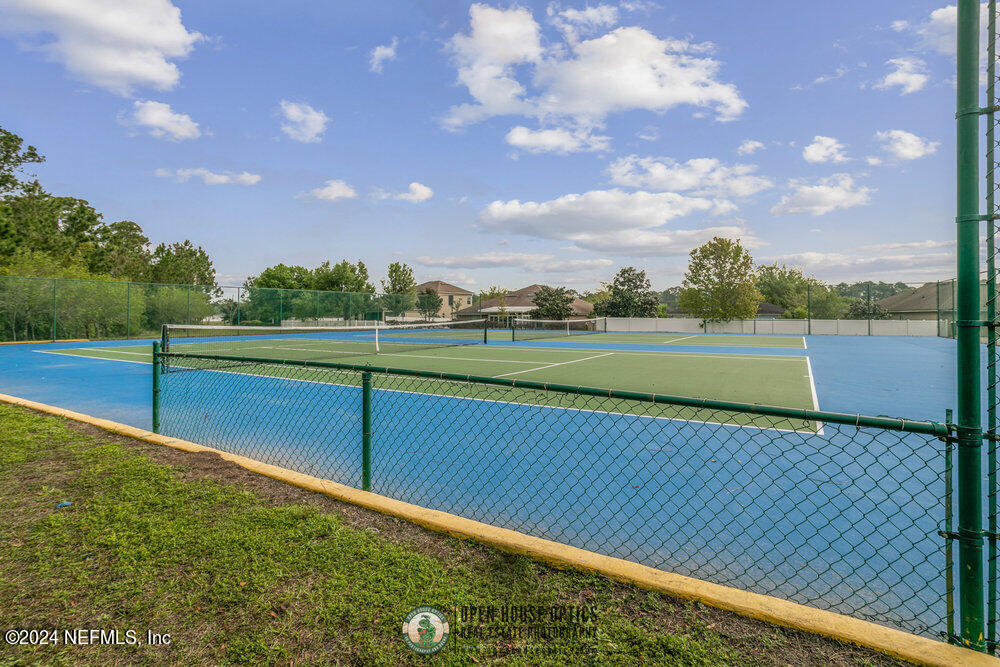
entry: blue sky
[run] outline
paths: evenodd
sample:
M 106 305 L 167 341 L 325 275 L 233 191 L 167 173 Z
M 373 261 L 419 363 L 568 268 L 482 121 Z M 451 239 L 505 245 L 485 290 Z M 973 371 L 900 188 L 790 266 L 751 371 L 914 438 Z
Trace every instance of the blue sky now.
M 0 0 L 0 124 L 38 147 L 49 161 L 33 170 L 51 191 L 87 198 L 108 220 L 135 219 L 154 242 L 190 239 L 210 251 L 222 284 L 234 284 L 276 262 L 313 266 L 324 260 L 363 259 L 377 278 L 391 261 L 407 261 L 420 279 L 442 279 L 476 290 L 496 283 L 511 288 L 537 282 L 590 290 L 627 264 L 645 268 L 658 289 L 680 283 L 690 249 L 716 235 L 742 238 L 757 260 L 791 263 L 824 280 L 884 279 L 931 280 L 954 275 L 954 8 L 937 2 L 733 2 L 722 0 L 672 2 L 467 4 L 443 1 L 370 3 L 126 0 Z

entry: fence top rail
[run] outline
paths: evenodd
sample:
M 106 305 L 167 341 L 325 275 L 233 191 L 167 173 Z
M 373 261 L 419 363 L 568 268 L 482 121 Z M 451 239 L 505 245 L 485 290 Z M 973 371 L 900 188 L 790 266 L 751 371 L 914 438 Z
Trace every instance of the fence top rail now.
M 875 428 L 944 437 L 949 435 L 949 427 L 944 423 L 859 415 L 708 399 L 578 386 L 504 378 L 496 378 L 441 372 L 316 361 L 271 359 L 251 357 L 188 353 L 167 353 L 154 351 L 154 363 L 159 359 L 196 359 L 216 361 L 255 363 L 265 365 L 322 368 L 443 380 L 582 395 L 753 414 L 799 420 L 841 424 L 850 426 Z

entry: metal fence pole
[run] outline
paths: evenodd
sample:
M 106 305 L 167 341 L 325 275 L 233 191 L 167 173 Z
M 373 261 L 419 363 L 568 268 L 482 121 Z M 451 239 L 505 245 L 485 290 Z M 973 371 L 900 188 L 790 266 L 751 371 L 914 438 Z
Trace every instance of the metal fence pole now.
M 868 281 L 867 286 L 867 300 L 866 307 L 868 323 L 868 335 L 871 336 L 872 334 L 872 305 L 871 288 L 871 281 Z
M 979 148 L 979 50 L 980 0 L 958 0 L 957 96 L 957 213 L 958 297 L 956 318 L 958 361 L 957 367 L 958 401 L 957 427 L 958 443 L 957 473 L 959 558 L 960 629 L 963 643 L 977 650 L 984 650 L 984 579 L 982 517 L 983 511 L 981 457 L 982 442 L 980 370 L 979 207 L 979 179 L 978 170 Z
M 370 492 L 371 480 L 371 437 L 372 433 L 371 420 L 371 372 L 362 372 L 362 489 Z
M 126 286 L 126 292 L 127 296 L 126 301 L 126 316 L 125 339 L 128 340 L 130 336 L 130 305 L 131 287 L 131 283 L 127 281 Z
M 152 371 L 152 431 L 159 434 L 160 424 L 160 382 L 161 378 L 160 367 L 160 344 L 157 340 L 152 343 L 153 366 Z
M 811 335 L 811 283 L 807 283 L 807 333 Z
M 57 278 L 53 278 L 52 301 L 52 338 L 53 342 L 56 341 L 57 337 L 56 333 L 57 329 Z
M 191 319 L 191 288 L 190 284 L 187 288 L 187 308 L 185 324 L 191 324 L 190 317 Z
M 987 505 L 988 529 L 994 536 L 997 532 L 997 444 L 995 439 L 997 428 L 997 370 L 996 359 L 997 331 L 993 325 L 987 328 L 987 386 L 988 390 L 987 409 L 987 431 L 990 436 L 987 455 L 988 500 Z M 995 141 L 995 114 L 993 110 L 997 104 L 996 83 L 996 0 L 989 0 L 988 7 L 987 97 L 986 138 L 986 166 L 987 170 L 986 213 L 991 217 L 996 212 L 995 192 L 997 183 Z M 995 653 L 997 628 L 997 575 L 998 553 L 996 539 L 989 539 L 987 545 L 987 596 L 986 633 L 987 647 L 990 653 Z M 986 239 L 987 249 L 986 320 L 993 324 L 996 320 L 996 306 L 995 221 L 990 217 L 987 221 Z
M 238 326 L 240 323 L 240 312 L 241 298 L 242 292 L 241 287 L 237 287 L 237 292 L 236 315 L 236 325 Z

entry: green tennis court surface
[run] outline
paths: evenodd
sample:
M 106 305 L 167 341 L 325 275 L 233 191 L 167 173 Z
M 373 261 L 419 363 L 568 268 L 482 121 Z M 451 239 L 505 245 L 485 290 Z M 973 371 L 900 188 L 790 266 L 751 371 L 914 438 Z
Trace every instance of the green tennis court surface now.
M 267 359 L 315 359 L 335 345 L 336 363 L 365 365 L 528 380 L 542 382 L 704 398 L 808 409 L 817 409 L 808 358 L 795 356 L 731 355 L 709 353 L 541 348 L 514 346 L 467 345 L 394 351 L 390 342 L 381 353 L 348 356 L 349 341 L 252 341 L 254 349 L 240 349 L 239 355 Z M 51 353 L 133 362 L 151 363 L 151 349 L 135 345 L 69 349 Z M 689 409 L 680 414 L 674 406 L 671 417 L 735 424 L 755 424 L 753 416 L 721 415 L 709 410 Z M 204 353 L 215 343 L 209 342 L 174 343 L 173 350 L 178 353 Z M 571 406 L 563 398 L 560 406 L 602 410 L 601 399 L 575 397 Z M 413 390 L 425 393 L 441 393 L 424 380 L 412 379 Z M 454 383 L 445 383 L 448 395 L 463 396 L 463 390 Z M 242 373 L 269 374 L 267 366 L 239 369 Z M 503 388 L 496 388 L 497 400 L 502 400 Z M 788 428 L 812 428 L 801 423 Z M 281 377 L 295 377 L 284 370 Z M 476 395 L 483 396 L 481 386 Z
M 593 333 L 563 337 L 558 340 L 568 340 L 577 344 L 591 342 L 598 343 L 633 344 L 652 345 L 659 344 L 668 345 L 773 348 L 806 349 L 805 340 L 800 336 L 759 336 L 731 334 L 688 334 L 654 333 Z M 556 340 L 556 338 L 546 338 L 545 340 Z

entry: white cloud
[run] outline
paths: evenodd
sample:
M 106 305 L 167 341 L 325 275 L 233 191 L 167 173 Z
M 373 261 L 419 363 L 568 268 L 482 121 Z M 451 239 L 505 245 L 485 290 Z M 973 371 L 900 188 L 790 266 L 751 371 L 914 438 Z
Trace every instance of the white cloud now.
M 583 9 L 561 9 L 554 3 L 547 8 L 547 12 L 553 25 L 562 32 L 566 40 L 572 42 L 578 41 L 581 36 L 594 34 L 603 28 L 618 24 L 618 8 L 612 5 L 602 4 L 594 6 L 588 6 Z
M 505 141 L 512 146 L 533 153 L 551 152 L 561 154 L 584 151 L 600 151 L 609 149 L 610 137 L 591 135 L 587 130 L 572 130 L 561 128 L 538 130 L 532 130 L 523 126 L 516 126 L 509 131 L 505 137 Z
M 870 166 L 878 166 L 884 163 L 883 162 L 882 159 L 876 156 L 867 156 L 866 159 L 866 163 Z
M 607 170 L 612 182 L 617 185 L 661 191 L 692 191 L 694 195 L 722 197 L 745 197 L 772 187 L 773 183 L 766 178 L 754 175 L 756 165 L 739 164 L 728 166 L 713 158 L 697 158 L 681 163 L 669 158 L 654 158 L 631 155 L 614 161 Z
M 514 200 L 493 202 L 480 212 L 479 221 L 482 228 L 493 232 L 515 234 L 544 239 L 571 241 L 579 248 L 600 252 L 650 256 L 685 254 L 694 246 L 719 234 L 745 236 L 747 232 L 738 225 L 719 226 L 702 229 L 686 230 L 664 229 L 664 225 L 676 218 L 698 212 L 715 213 L 728 211 L 728 202 L 687 196 L 675 193 L 626 192 L 614 189 L 564 195 L 556 199 L 540 202 Z
M 135 0 L 128 2 L 113 0 L 4 0 L 0 5 L 0 31 L 39 37 L 28 48 L 42 50 L 51 60 L 61 63 L 72 76 L 120 95 L 129 96 L 135 87 L 143 86 L 168 91 L 177 85 L 180 75 L 178 67 L 171 61 L 185 57 L 204 36 L 197 32 L 187 30 L 181 21 L 181 11 L 168 0 Z
M 909 22 L 905 20 L 898 20 L 891 23 L 891 28 L 896 32 L 901 32 L 909 28 Z
M 902 160 L 914 160 L 931 154 L 935 152 L 940 143 L 928 140 L 902 130 L 877 131 L 876 136 L 883 144 L 883 149 L 895 157 Z
M 812 143 L 805 147 L 802 154 L 804 159 L 808 162 L 813 163 L 823 163 L 827 162 L 840 163 L 850 160 L 844 153 L 846 147 L 834 138 L 816 135 Z
M 762 142 L 755 140 L 748 139 L 743 141 L 737 149 L 737 153 L 740 155 L 750 155 L 759 150 L 764 148 L 765 146 Z
M 172 171 L 160 168 L 154 172 L 156 176 L 164 178 L 173 178 L 179 182 L 185 182 L 192 178 L 200 178 L 205 185 L 216 185 L 231 184 L 249 186 L 257 184 L 261 179 L 261 175 L 244 172 L 237 173 L 231 172 L 216 173 L 204 168 L 185 168 Z
M 293 140 L 305 143 L 312 143 L 319 142 L 330 119 L 322 112 L 305 103 L 298 103 L 281 100 L 280 104 L 283 116 L 285 122 L 281 126 L 282 131 Z
M 456 34 L 449 43 L 460 81 L 467 88 L 474 102 L 452 107 L 442 123 L 453 130 L 497 115 L 517 115 L 545 120 L 551 125 L 563 125 L 583 129 L 601 127 L 609 114 L 637 109 L 664 112 L 682 104 L 715 111 L 718 120 L 733 120 L 747 107 L 735 86 L 718 81 L 720 63 L 710 58 L 694 55 L 709 50 L 707 45 L 676 39 L 661 39 L 639 27 L 618 28 L 600 37 L 542 48 L 539 26 L 528 9 L 514 7 L 506 11 L 475 3 L 470 9 L 470 32 Z M 519 79 L 521 75 L 535 87 L 533 96 Z
M 377 73 L 381 73 L 385 62 L 396 59 L 396 49 L 398 45 L 398 38 L 394 36 L 390 44 L 377 46 L 370 52 L 370 70 Z
M 889 73 L 875 85 L 876 88 L 887 90 L 893 87 L 899 87 L 902 95 L 916 92 L 924 88 L 930 79 L 923 61 L 916 58 L 903 57 L 890 60 L 886 63 L 895 69 Z
M 434 193 L 431 188 L 418 182 L 412 182 L 408 187 L 407 192 L 396 194 L 393 198 L 412 202 L 416 203 L 426 201 L 432 198 Z
M 815 184 L 810 184 L 802 180 L 797 179 L 790 181 L 791 193 L 784 196 L 778 204 L 769 211 L 774 215 L 793 214 L 806 214 L 814 216 L 823 215 L 839 209 L 845 209 L 869 204 L 873 189 L 857 186 L 849 174 L 835 174 L 827 178 L 821 179 Z
M 506 252 L 497 252 L 493 251 L 471 255 L 439 257 L 425 256 L 416 257 L 417 262 L 426 266 L 438 266 L 448 268 L 496 268 L 514 266 L 522 266 L 552 259 L 553 255 L 545 254 Z
M 340 199 L 354 199 L 357 195 L 355 189 L 342 180 L 328 180 L 323 187 L 310 190 L 307 196 L 326 201 L 336 201 Z
M 946 275 L 946 271 L 953 270 L 955 254 L 951 252 L 891 254 L 869 255 L 862 247 L 856 249 L 838 252 L 812 252 L 794 253 L 762 260 L 768 262 L 775 261 L 798 266 L 811 272 L 819 272 L 834 279 L 843 278 L 850 279 L 894 276 L 898 278 L 908 279 L 930 274 Z
M 637 137 L 645 141 L 656 141 L 659 137 L 659 129 L 655 126 L 645 126 L 637 135 Z
M 151 101 L 136 101 L 133 105 L 133 112 L 131 117 L 123 118 L 121 122 L 127 125 L 133 125 L 147 128 L 150 135 L 159 138 L 164 138 L 175 141 L 198 138 L 202 133 L 198 123 L 194 121 L 186 114 L 173 111 L 169 104 Z

